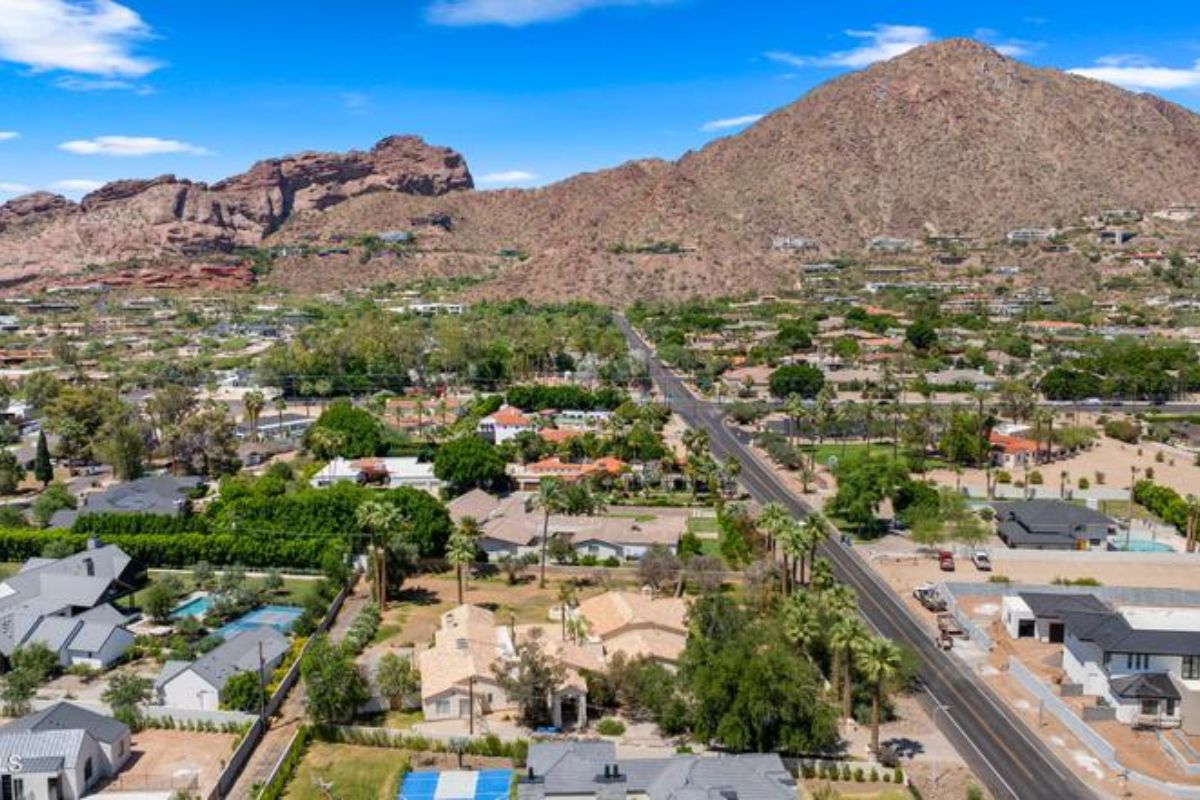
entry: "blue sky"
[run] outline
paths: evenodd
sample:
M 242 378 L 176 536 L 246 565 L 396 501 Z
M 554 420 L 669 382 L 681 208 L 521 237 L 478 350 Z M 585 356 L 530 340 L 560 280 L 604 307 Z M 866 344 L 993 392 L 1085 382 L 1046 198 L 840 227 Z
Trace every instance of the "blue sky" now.
M 243 170 L 259 158 L 296 151 L 365 148 L 389 133 L 414 133 L 464 152 L 480 186 L 536 185 L 643 156 L 674 157 L 751 123 L 758 115 L 788 103 L 824 80 L 931 40 L 952 36 L 978 37 L 1030 63 L 1072 69 L 1200 109 L 1200 14 L 1182 2 L 1153 5 L 1141 16 L 1126 2 L 1064 0 L 997 4 L 949 2 L 869 2 L 821 4 L 794 0 L 302 0 L 0 0 L 0 199 L 42 187 L 76 197 L 103 181 L 168 173 L 209 181 Z

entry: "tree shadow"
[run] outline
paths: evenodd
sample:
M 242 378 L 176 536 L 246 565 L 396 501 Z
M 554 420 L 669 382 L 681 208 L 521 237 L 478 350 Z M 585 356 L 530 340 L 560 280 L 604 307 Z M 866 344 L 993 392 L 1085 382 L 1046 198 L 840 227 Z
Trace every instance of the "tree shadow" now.
M 917 755 L 925 752 L 924 745 L 919 741 L 906 737 L 894 737 L 886 740 L 881 743 L 882 747 L 891 748 L 897 757 L 906 758 L 911 759 Z
M 423 606 L 435 605 L 440 602 L 440 597 L 436 592 L 424 587 L 403 587 L 394 599 L 404 603 L 410 603 L 414 605 Z

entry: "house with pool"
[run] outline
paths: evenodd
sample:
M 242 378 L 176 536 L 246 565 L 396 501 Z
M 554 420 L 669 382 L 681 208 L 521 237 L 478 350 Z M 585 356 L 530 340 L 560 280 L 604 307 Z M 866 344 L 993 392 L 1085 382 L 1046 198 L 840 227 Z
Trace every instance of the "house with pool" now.
M 154 693 L 158 703 L 171 708 L 210 711 L 219 710 L 221 693 L 230 679 L 243 672 L 258 673 L 264 685 L 291 648 L 290 640 L 282 633 L 270 625 L 258 625 L 238 632 L 228 637 L 224 643 L 194 661 L 167 661 L 154 684 Z

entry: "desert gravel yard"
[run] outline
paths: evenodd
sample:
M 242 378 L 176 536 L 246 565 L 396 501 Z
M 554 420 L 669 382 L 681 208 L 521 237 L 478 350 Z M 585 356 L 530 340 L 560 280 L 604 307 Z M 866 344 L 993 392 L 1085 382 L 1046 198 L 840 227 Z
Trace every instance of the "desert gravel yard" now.
M 217 778 L 233 751 L 237 736 L 224 733 L 204 733 L 174 730 L 146 729 L 133 735 L 132 743 L 133 759 L 114 781 L 104 788 L 103 792 L 129 792 L 170 790 L 190 787 L 194 777 L 198 785 L 191 793 L 205 798 L 214 786 Z

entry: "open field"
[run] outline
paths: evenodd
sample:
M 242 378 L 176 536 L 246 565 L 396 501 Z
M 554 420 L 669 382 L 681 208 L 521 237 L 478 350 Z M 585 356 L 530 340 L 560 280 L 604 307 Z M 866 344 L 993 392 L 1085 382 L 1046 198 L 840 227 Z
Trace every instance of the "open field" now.
M 328 800 L 329 796 L 322 791 L 321 785 L 329 786 L 330 793 L 341 800 L 391 800 L 395 797 L 401 780 L 408 767 L 408 762 L 403 753 L 390 749 L 314 742 L 309 747 L 284 795 L 289 800 Z

